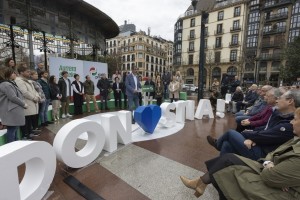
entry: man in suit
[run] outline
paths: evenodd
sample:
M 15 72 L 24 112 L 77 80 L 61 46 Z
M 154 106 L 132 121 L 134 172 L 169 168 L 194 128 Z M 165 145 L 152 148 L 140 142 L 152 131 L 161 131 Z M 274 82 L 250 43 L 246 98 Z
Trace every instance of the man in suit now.
M 122 83 L 120 83 L 120 80 L 118 76 L 116 76 L 112 87 L 114 93 L 115 103 L 115 108 L 117 108 L 121 109 L 122 107 L 121 97 Z
M 68 80 L 68 72 L 66 71 L 64 71 L 60 74 L 63 76 L 59 79 L 58 83 L 60 92 L 62 93 L 61 103 L 62 107 L 62 118 L 70 117 L 73 116 L 69 114 L 69 104 L 71 100 L 71 82 L 69 78 Z
M 139 80 L 137 72 L 138 68 L 132 68 L 132 73 L 128 75 L 127 75 L 125 83 L 126 89 L 126 94 L 128 98 L 129 110 L 132 111 L 133 111 L 133 103 L 137 108 L 139 105 L 139 95 L 141 88 L 141 84 Z M 131 122 L 134 123 L 134 120 Z
M 103 107 L 103 103 L 105 108 L 105 110 L 109 110 L 107 102 L 108 100 L 109 91 L 111 87 L 110 88 L 110 83 L 108 79 L 107 78 L 105 73 L 104 72 L 101 76 L 100 80 L 98 80 L 97 87 L 100 91 L 101 103 L 101 110 L 103 110 L 104 109 Z

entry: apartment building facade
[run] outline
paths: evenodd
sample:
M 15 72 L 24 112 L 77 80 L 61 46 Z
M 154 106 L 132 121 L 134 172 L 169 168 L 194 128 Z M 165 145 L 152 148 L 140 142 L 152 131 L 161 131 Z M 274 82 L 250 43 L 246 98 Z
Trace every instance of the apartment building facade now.
M 154 76 L 159 73 L 160 74 L 166 71 L 172 71 L 173 61 L 173 42 L 164 39 L 159 37 L 151 36 L 142 31 L 138 32 L 128 32 L 106 41 L 106 49 L 109 55 L 118 55 L 121 60 L 120 66 L 118 66 L 119 70 L 123 71 L 131 71 L 133 67 L 137 66 L 139 70 L 139 74 L 144 77 L 147 76 Z
M 233 77 L 237 75 L 237 76 L 241 77 L 242 67 L 242 54 L 246 16 L 247 1 L 241 0 L 235 0 L 233 1 L 220 1 L 215 3 L 215 4 L 209 12 L 209 16 L 205 26 L 205 45 L 205 65 L 204 76 L 207 78 L 204 80 L 205 86 L 208 89 L 211 84 L 213 79 L 216 78 L 220 81 L 223 73 L 227 73 Z M 186 83 L 191 83 L 198 84 L 199 62 L 200 38 L 201 15 L 199 11 L 189 8 L 183 16 L 179 18 L 175 25 L 174 58 L 174 67 L 180 70 Z

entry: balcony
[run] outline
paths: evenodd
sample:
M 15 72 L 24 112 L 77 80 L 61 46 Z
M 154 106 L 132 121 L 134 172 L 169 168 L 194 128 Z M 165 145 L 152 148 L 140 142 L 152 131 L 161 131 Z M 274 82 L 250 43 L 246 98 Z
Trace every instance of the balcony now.
M 241 27 L 239 26 L 235 26 L 230 28 L 230 32 L 236 32 L 241 31 Z
M 276 54 L 272 54 L 262 53 L 259 58 L 259 59 L 263 61 L 274 60 L 282 60 L 281 54 L 277 53 Z
M 194 40 L 196 37 L 195 33 L 194 35 L 188 35 L 188 40 Z
M 279 20 L 287 19 L 288 17 L 288 12 L 282 12 L 284 13 L 279 13 L 268 16 L 265 18 L 265 22 L 269 22 Z
M 264 48 L 276 48 L 281 47 L 285 45 L 285 40 L 278 40 L 276 41 L 272 41 L 272 42 L 270 41 L 262 42 L 261 47 Z
M 271 9 L 282 6 L 287 4 L 291 4 L 293 2 L 290 0 L 274 0 L 276 1 L 272 4 L 266 4 L 262 6 L 262 10 Z
M 221 49 L 222 48 L 222 44 L 216 44 L 218 45 L 214 45 L 213 48 L 214 49 Z
M 224 29 L 220 29 L 222 30 L 218 30 L 214 32 L 215 34 L 216 35 L 220 35 L 224 34 Z
M 284 26 L 280 27 L 274 28 L 270 30 L 265 30 L 263 31 L 263 35 L 269 35 L 276 34 L 285 33 L 286 31 L 286 27 Z
M 231 42 L 228 44 L 230 45 L 228 46 L 232 48 L 240 46 L 240 42 Z

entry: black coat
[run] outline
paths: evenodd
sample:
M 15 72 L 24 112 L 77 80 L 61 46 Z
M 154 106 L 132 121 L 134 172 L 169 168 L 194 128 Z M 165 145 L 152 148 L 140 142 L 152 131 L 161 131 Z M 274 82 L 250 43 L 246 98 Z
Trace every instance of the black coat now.
M 56 84 L 50 83 L 49 85 L 51 93 L 51 100 L 59 100 L 57 96 L 61 96 L 60 90 L 58 84 Z
M 71 96 L 71 82 L 68 78 L 69 86 L 69 94 L 66 94 L 67 90 L 67 86 L 64 79 L 63 78 L 62 76 L 59 80 L 58 85 L 59 85 L 59 89 L 62 95 L 61 101 L 64 102 L 66 101 L 66 97 L 69 96 Z

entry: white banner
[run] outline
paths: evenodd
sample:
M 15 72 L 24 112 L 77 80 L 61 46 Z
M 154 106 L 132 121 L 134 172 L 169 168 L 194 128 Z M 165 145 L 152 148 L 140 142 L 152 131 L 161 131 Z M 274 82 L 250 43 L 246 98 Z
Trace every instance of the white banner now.
M 50 75 L 54 75 L 57 77 L 61 77 L 61 73 L 62 71 L 66 71 L 68 72 L 68 76 L 72 83 L 74 80 L 74 75 L 78 73 L 80 77 L 80 81 L 84 82 L 86 80 L 85 77 L 86 75 L 90 75 L 92 81 L 94 82 L 95 86 L 95 95 L 99 95 L 99 91 L 96 86 L 97 86 L 98 78 L 99 74 L 106 73 L 107 75 L 108 69 L 107 63 L 94 62 L 78 60 L 61 58 L 57 57 L 50 57 L 49 60 L 49 69 Z

